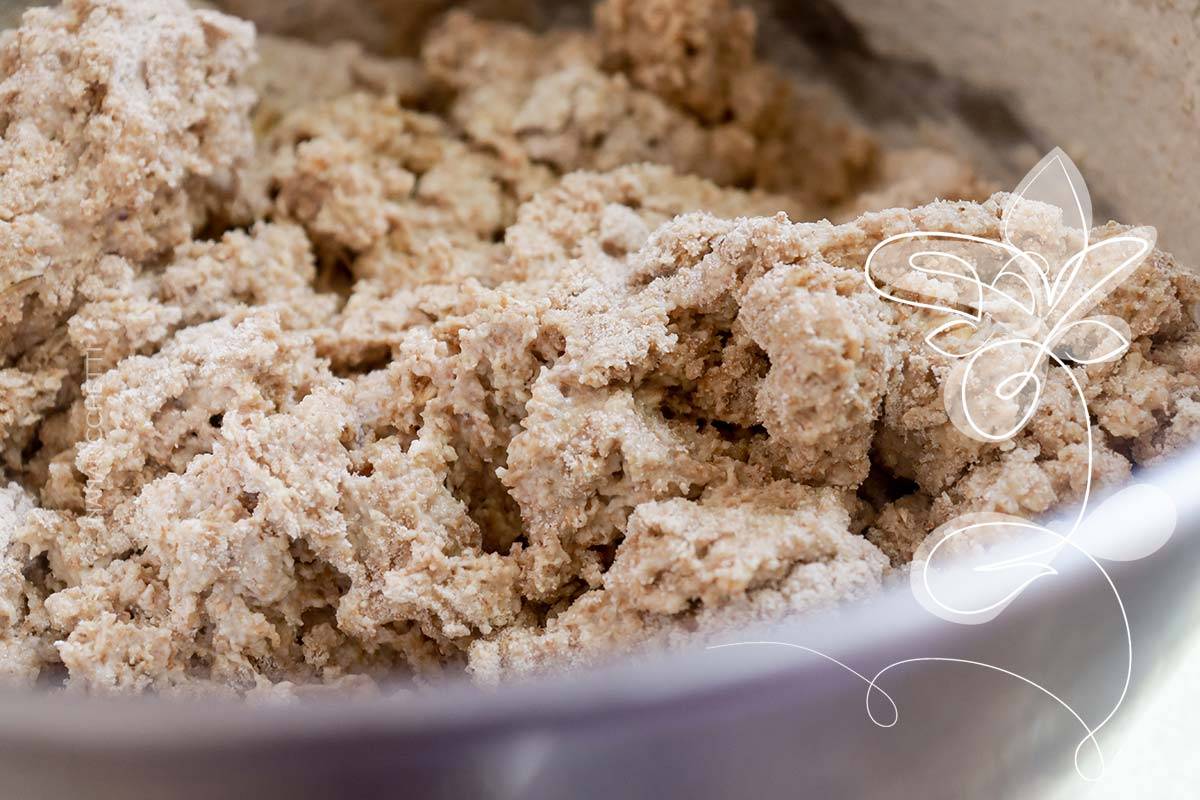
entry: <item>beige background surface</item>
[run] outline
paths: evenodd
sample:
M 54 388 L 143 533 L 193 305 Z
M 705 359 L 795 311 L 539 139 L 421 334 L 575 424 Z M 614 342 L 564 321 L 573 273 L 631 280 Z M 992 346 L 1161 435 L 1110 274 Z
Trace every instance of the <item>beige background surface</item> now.
M 941 72 L 1003 93 L 1046 150 L 1060 145 L 1077 161 L 1095 197 L 1103 198 L 1129 223 L 1157 225 L 1161 246 L 1190 262 L 1200 262 L 1200 225 L 1196 224 L 1200 199 L 1200 0 L 835 0 L 866 33 L 870 46 L 880 54 L 931 63 Z

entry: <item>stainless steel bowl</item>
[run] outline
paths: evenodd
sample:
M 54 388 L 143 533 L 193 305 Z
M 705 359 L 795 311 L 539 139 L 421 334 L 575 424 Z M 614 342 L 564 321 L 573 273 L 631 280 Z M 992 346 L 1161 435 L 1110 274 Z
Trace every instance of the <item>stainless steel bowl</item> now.
M 459 683 L 437 692 L 372 701 L 344 699 L 257 708 L 233 702 L 180 703 L 9 692 L 0 695 L 0 763 L 8 790 L 18 797 L 314 797 L 399 794 L 423 797 L 863 797 L 883 794 L 935 798 L 1036 796 L 1072 775 L 1074 751 L 1084 732 L 1064 709 L 1020 680 L 965 664 L 919 663 L 895 669 L 878 682 L 894 699 L 900 716 L 894 727 L 879 727 L 868 717 L 865 683 L 827 660 L 784 646 L 748 645 L 720 650 L 701 650 L 488 690 Z M 894 662 L 933 655 L 1001 665 L 1055 690 L 1091 724 L 1100 721 L 1117 700 L 1125 677 L 1126 650 L 1112 593 L 1085 558 L 1058 562 L 1059 575 L 1036 584 L 995 620 L 977 627 L 944 622 L 926 612 L 902 586 L 862 604 L 745 633 L 746 641 L 770 640 L 820 649 L 867 676 Z M 1200 451 L 1141 477 L 1174 497 L 1182 524 L 1166 547 L 1153 556 L 1111 569 L 1134 633 L 1133 692 L 1116 728 L 1191 627 L 1200 604 L 1200 491 Z M 890 709 L 876 697 L 873 706 L 880 721 L 889 722 Z M 1106 727 L 1099 740 L 1111 752 L 1114 731 Z
M 17 797 L 318 797 L 386 794 L 428 797 L 860 797 L 1028 797 L 1071 778 L 1081 726 L 1064 708 L 1019 679 L 962 663 L 920 662 L 894 668 L 879 680 L 900 712 L 896 725 L 881 728 L 869 718 L 867 685 L 841 666 L 802 650 L 775 644 L 673 654 L 492 690 L 452 684 L 441 691 L 371 701 L 342 698 L 279 707 L 207 701 L 191 704 L 0 691 L 0 764 L 7 791 Z M 962 114 L 983 142 L 1023 135 L 1040 144 L 1065 143 L 1081 153 L 1094 192 L 1124 219 L 1157 223 L 1163 244 L 1187 261 L 1200 258 L 1200 228 L 1186 223 L 1197 200 L 1196 105 L 1200 29 L 1181 1 L 1115 8 L 1098 0 L 1046 5 L 1033 1 L 843 0 L 777 5 L 776 13 L 858 96 L 868 113 L 899 114 L 936 104 Z M 820 650 L 865 675 L 910 658 L 943 657 L 1001 665 L 1055 691 L 1091 725 L 1103 718 L 1121 696 L 1128 656 L 1112 591 L 1085 558 L 1056 562 L 1060 574 L 1036 583 L 998 618 L 981 626 L 954 625 L 928 614 L 902 585 L 860 604 L 746 633 L 742 639 L 781 642 Z M 1165 548 L 1147 559 L 1112 566 L 1111 575 L 1127 609 L 1134 644 L 1131 695 L 1099 741 L 1110 752 L 1121 725 L 1193 623 L 1200 600 L 1200 448 L 1138 478 L 1159 487 L 1178 504 L 1179 527 Z M 876 695 L 872 707 L 883 721 L 891 712 Z M 897 93 L 882 98 L 868 84 Z

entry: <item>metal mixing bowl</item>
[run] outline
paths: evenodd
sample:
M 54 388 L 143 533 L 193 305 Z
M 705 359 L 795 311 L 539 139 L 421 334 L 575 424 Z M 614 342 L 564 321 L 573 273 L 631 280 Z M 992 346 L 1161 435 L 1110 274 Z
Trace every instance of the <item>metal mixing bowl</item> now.
M 959 663 L 923 662 L 896 668 L 879 681 L 900 711 L 896 725 L 880 728 L 867 716 L 867 685 L 843 668 L 802 650 L 774 645 L 748 645 L 667 655 L 489 691 L 458 683 L 433 692 L 375 700 L 341 698 L 284 706 L 248 706 L 232 702 L 177 703 L 7 691 L 0 693 L 0 768 L 11 796 L 168 797 L 244 796 L 306 798 L 364 793 L 432 797 L 849 797 L 891 795 L 937 798 L 1029 796 L 1070 778 L 1081 728 L 1062 707 L 1013 677 Z M 1200 137 L 1178 135 L 1179 102 L 1195 93 L 1196 19 L 1172 1 L 1117 10 L 1096 0 L 1047 9 L 1031 1 L 985 2 L 846 0 L 778 5 L 777 18 L 824 59 L 871 113 L 903 115 L 911 104 L 951 106 L 985 142 L 1025 135 L 1039 144 L 1065 143 L 1085 152 L 1093 191 L 1123 218 L 1160 224 L 1161 241 L 1185 260 L 1200 258 L 1200 233 L 1185 218 L 1198 199 L 1193 179 L 1180 192 L 1169 189 L 1200 166 L 1193 154 Z M 740 638 L 814 647 L 868 676 L 889 664 L 911 658 L 947 657 L 1001 665 L 1053 689 L 1089 723 L 1099 722 L 1118 699 L 1127 665 L 1113 594 L 1086 558 L 1056 562 L 1059 575 L 1038 582 L 992 623 L 958 626 L 929 615 L 902 585 L 855 606 L 788 621 Z M 1131 697 L 1099 739 L 1109 752 L 1119 728 L 1193 622 L 1200 599 L 1200 448 L 1138 477 L 1165 490 L 1177 503 L 1180 524 L 1167 546 L 1150 558 L 1114 566 L 1110 571 L 1128 612 L 1134 647 Z M 1126 45 L 1094 53 L 1086 40 L 1119 27 Z M 1109 103 L 1108 110 L 1063 100 L 1073 91 Z M 901 98 L 865 93 L 874 76 Z M 1149 46 L 1171 36 L 1184 44 L 1166 55 Z M 1111 86 L 1092 77 L 1098 59 L 1112 79 Z M 1142 166 L 1120 159 L 1132 152 Z

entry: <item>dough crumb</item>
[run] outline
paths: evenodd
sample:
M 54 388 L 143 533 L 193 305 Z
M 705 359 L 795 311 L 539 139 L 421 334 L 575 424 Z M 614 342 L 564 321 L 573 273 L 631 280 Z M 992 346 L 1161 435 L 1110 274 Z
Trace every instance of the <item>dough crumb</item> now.
M 757 56 L 755 14 L 729 0 L 603 0 L 589 30 L 532 31 L 453 10 L 432 24 L 412 57 L 385 57 L 349 41 L 323 45 L 255 33 L 251 24 L 176 0 L 73 0 L 31 12 L 0 40 L 5 121 L 0 147 L 0 679 L 90 692 L 225 693 L 273 703 L 324 690 L 372 692 L 391 680 L 419 686 L 464 673 L 485 684 L 661 647 L 681 647 L 751 624 L 867 596 L 907 563 L 928 533 L 957 514 L 983 510 L 1035 516 L 1083 496 L 1092 434 L 1097 484 L 1112 484 L 1200 439 L 1200 277 L 1158 250 L 1096 310 L 1127 322 L 1134 343 L 1117 362 L 1070 367 L 1091 408 L 1084 416 L 1065 371 L 1050 371 L 1039 412 L 1011 443 L 984 444 L 958 432 L 940 392 L 952 364 L 923 342 L 935 318 L 883 300 L 863 280 L 870 249 L 893 233 L 937 229 L 997 240 L 1006 197 L 956 152 L 892 143 L 858 119 L 813 76 L 788 74 Z M 1111 222 L 1097 238 L 1127 230 Z

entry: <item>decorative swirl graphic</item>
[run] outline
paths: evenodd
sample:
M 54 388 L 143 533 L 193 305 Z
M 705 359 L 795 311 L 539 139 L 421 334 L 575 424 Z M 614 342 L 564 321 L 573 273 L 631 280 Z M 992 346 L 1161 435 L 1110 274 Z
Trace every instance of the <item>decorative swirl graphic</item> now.
M 867 283 L 882 297 L 933 317 L 924 342 L 954 365 L 942 388 L 949 421 L 964 435 L 985 443 L 1005 442 L 1019 433 L 1037 413 L 1051 365 L 1063 371 L 1075 393 L 1088 452 L 1081 504 L 1068 522 L 1041 524 L 1003 513 L 975 513 L 958 516 L 932 532 L 916 550 L 909 581 L 916 600 L 937 617 L 962 625 L 990 622 L 1039 578 L 1058 574 L 1050 562 L 1067 547 L 1082 553 L 1109 585 L 1120 611 L 1126 651 L 1125 680 L 1118 701 L 1101 721 L 1092 725 L 1058 695 L 1023 675 L 983 662 L 950 658 L 911 658 L 889 664 L 869 678 L 832 657 L 811 648 L 775 642 L 737 643 L 786 645 L 812 653 L 841 666 L 867 683 L 867 713 L 875 724 L 891 728 L 898 720 L 897 704 L 877 683 L 884 674 L 904 665 L 925 662 L 961 663 L 1002 673 L 1036 688 L 1068 711 L 1085 731 L 1074 756 L 1079 777 L 1094 781 L 1103 774 L 1104 756 L 1095 735 L 1113 719 L 1127 695 L 1132 674 L 1132 636 L 1123 600 L 1101 560 L 1132 560 L 1151 555 L 1169 539 L 1176 525 L 1176 510 L 1169 495 L 1148 484 L 1132 484 L 1100 505 L 1097 516 L 1138 508 L 1136 525 L 1084 526 L 1093 490 L 1094 443 L 1086 395 L 1073 367 L 1117 360 L 1128 350 L 1132 336 L 1123 319 L 1088 314 L 1141 264 L 1154 247 L 1156 231 L 1143 226 L 1093 240 L 1090 196 L 1075 164 L 1057 147 L 1042 159 L 1011 194 L 1001 216 L 1001 240 L 951 232 L 908 231 L 883 240 L 871 250 L 864 267 Z M 870 705 L 875 693 L 892 704 L 892 721 L 880 723 Z M 1081 751 L 1090 744 L 1101 764 L 1098 774 L 1087 774 L 1080 763 Z M 1117 540 L 1108 533 L 1116 527 L 1127 535 Z
M 1082 501 L 1068 531 L 1063 536 L 1042 525 L 998 514 L 967 514 L 950 521 L 927 537 L 914 557 L 913 590 L 928 610 L 951 621 L 973 625 L 991 620 L 1038 578 L 1055 574 L 1049 563 L 1078 531 L 1087 514 L 1093 487 L 1094 442 L 1086 395 L 1072 366 L 1115 360 L 1126 353 L 1132 337 L 1123 319 L 1087 315 L 1140 265 L 1154 247 L 1155 229 L 1144 226 L 1091 242 L 1091 199 L 1076 166 L 1062 150 L 1056 148 L 1039 162 L 1008 199 L 1001 217 L 1001 241 L 954 233 L 906 232 L 883 240 L 869 253 L 864 268 L 868 284 L 882 297 L 936 316 L 925 340 L 933 350 L 956 363 L 942 389 L 949 421 L 963 434 L 988 444 L 1006 441 L 1018 434 L 1037 412 L 1051 363 L 1062 371 L 1076 396 L 1088 454 Z M 946 599 L 931 579 L 931 568 L 939 558 L 1014 539 L 1041 540 L 1037 548 L 1019 558 L 975 565 L 977 572 L 993 579 L 973 586 L 973 605 L 963 605 L 969 598 Z

